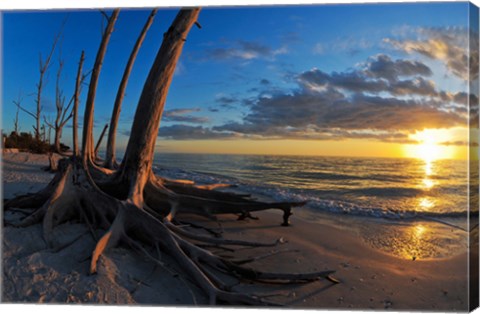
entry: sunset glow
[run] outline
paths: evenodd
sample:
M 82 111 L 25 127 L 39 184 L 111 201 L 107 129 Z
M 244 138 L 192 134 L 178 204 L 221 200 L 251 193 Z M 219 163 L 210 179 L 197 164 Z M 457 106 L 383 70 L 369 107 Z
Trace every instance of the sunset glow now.
M 467 66 L 459 57 L 466 50 L 465 7 L 455 5 L 438 8 L 428 22 L 416 7 L 398 6 L 394 11 L 404 14 L 381 15 L 372 7 L 349 9 L 341 6 L 270 8 L 267 19 L 260 9 L 246 8 L 227 10 L 206 7 L 200 15 L 207 23 L 201 31 L 193 29 L 179 61 L 166 103 L 158 134 L 156 152 L 177 153 L 334 156 L 397 158 L 414 158 L 430 162 L 442 159 L 466 159 L 468 135 L 467 111 L 468 101 L 465 81 Z M 37 83 L 38 53 L 45 55 L 49 50 L 53 36 L 60 28 L 66 16 L 66 12 L 49 12 L 41 14 L 8 13 L 4 18 L 5 27 L 4 40 L 16 44 L 4 47 L 5 81 L 3 100 L 3 128 L 7 133 L 13 130 L 17 107 L 11 102 L 19 98 L 25 98 L 23 105 L 31 110 L 27 96 Z M 109 122 L 115 94 L 121 76 L 119 72 L 127 60 L 130 49 L 147 15 L 146 10 L 124 10 L 108 49 L 96 98 L 94 136 L 98 138 L 104 125 Z M 85 34 L 96 34 L 103 15 L 88 10 L 72 14 L 65 26 L 62 45 L 53 55 L 55 61 L 64 51 L 65 62 L 60 82 L 65 95 L 72 95 L 79 51 L 84 49 L 88 56 L 94 55 L 99 39 L 92 36 L 77 36 L 79 24 Z M 124 150 L 131 131 L 132 116 L 159 42 L 153 34 L 162 33 L 176 12 L 167 10 L 153 25 L 142 46 L 129 81 L 117 133 L 117 147 L 120 152 Z M 55 114 L 55 83 L 49 82 L 43 92 L 45 110 L 41 114 L 52 121 Z M 31 132 L 32 118 L 20 111 L 18 126 L 21 132 Z M 340 11 L 349 13 L 358 23 L 344 23 L 333 17 Z M 71 127 L 65 127 L 61 141 L 72 147 Z M 51 66 L 51 77 L 59 68 L 56 60 Z M 29 34 L 35 41 L 17 41 Z M 93 58 L 87 58 L 85 67 L 92 67 Z M 100 147 L 101 152 L 107 144 L 105 140 Z M 410 16 L 406 25 L 404 16 Z M 292 17 L 301 17 L 301 23 Z M 84 110 L 82 101 L 79 111 Z
M 460 159 L 465 156 L 466 146 L 456 145 L 449 145 L 453 143 L 459 131 L 457 130 L 453 131 L 448 129 L 426 129 L 410 136 L 411 140 L 418 141 L 418 144 L 410 144 L 404 146 L 404 156 L 410 158 L 415 158 L 423 160 L 427 164 L 440 159 Z

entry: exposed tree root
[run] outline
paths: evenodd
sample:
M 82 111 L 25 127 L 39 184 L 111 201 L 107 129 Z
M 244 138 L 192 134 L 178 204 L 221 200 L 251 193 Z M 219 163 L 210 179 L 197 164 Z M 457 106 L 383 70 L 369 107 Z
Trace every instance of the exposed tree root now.
M 91 259 L 90 273 L 100 271 L 97 265 L 103 253 L 110 248 L 118 245 L 125 244 L 143 253 L 162 267 L 162 254 L 167 254 L 173 258 L 183 273 L 206 294 L 211 304 L 222 302 L 233 304 L 280 305 L 264 298 L 235 291 L 233 285 L 224 282 L 225 275 L 243 280 L 264 281 L 283 284 L 314 281 L 324 278 L 331 280 L 332 271 L 296 274 L 263 272 L 242 265 L 247 263 L 274 255 L 274 253 L 246 259 L 227 259 L 204 248 L 210 246 L 228 249 L 229 246 L 255 247 L 271 247 L 284 243 L 281 239 L 273 243 L 261 243 L 210 237 L 194 233 L 189 228 L 173 224 L 178 213 L 192 213 L 212 218 L 219 214 L 235 214 L 245 218 L 251 217 L 250 213 L 271 208 L 283 210 L 283 225 L 288 225 L 292 207 L 303 206 L 302 202 L 295 203 L 289 202 L 268 203 L 249 199 L 249 195 L 219 192 L 216 188 L 227 187 L 223 184 L 197 185 L 190 181 L 168 180 L 155 177 L 152 171 L 153 155 L 160 122 L 170 84 L 186 38 L 192 26 L 198 25 L 199 8 L 181 9 L 163 37 L 163 41 L 145 82 L 137 107 L 124 157 L 118 170 L 108 170 L 95 163 L 96 154 L 93 144 L 94 103 L 101 68 L 108 44 L 119 13 L 118 8 L 113 11 L 107 22 L 97 54 L 91 76 L 85 108 L 81 155 L 79 149 L 77 135 L 77 115 L 81 72 L 84 56 L 82 52 L 77 79 L 73 117 L 74 124 L 73 131 L 74 152 L 72 156 L 59 161 L 56 175 L 46 188 L 37 193 L 18 197 L 5 203 L 4 210 L 22 210 L 23 219 L 3 221 L 19 227 L 39 223 L 43 223 L 43 238 L 50 247 L 60 247 L 53 234 L 54 227 L 68 220 L 79 220 L 86 224 L 96 243 Z M 100 229 L 104 234 L 98 240 L 96 235 Z M 151 254 L 152 250 L 157 252 L 158 258 Z
M 179 213 L 191 213 L 215 219 L 215 215 L 224 214 L 239 214 L 245 217 L 252 217 L 248 213 L 270 209 L 278 209 L 283 211 L 283 221 L 282 226 L 289 226 L 289 218 L 292 214 L 292 207 L 304 206 L 306 202 L 279 202 L 269 203 L 246 199 L 244 195 L 239 196 L 232 193 L 225 193 L 212 190 L 199 189 L 194 187 L 174 185 L 168 185 L 168 188 L 162 184 L 161 180 L 151 175 L 149 180 L 145 187 L 144 196 L 146 203 L 153 208 L 168 208 L 168 219 L 173 219 Z
M 152 248 L 160 248 L 162 252 L 173 257 L 180 267 L 208 296 L 211 304 L 222 302 L 232 304 L 279 305 L 261 297 L 233 291 L 232 287 L 223 282 L 218 275 L 222 273 L 236 277 L 240 280 L 266 281 L 275 283 L 308 282 L 328 277 L 335 271 L 329 271 L 301 274 L 269 273 L 242 266 L 247 263 L 274 255 L 281 251 L 275 251 L 261 256 L 245 259 L 229 260 L 201 247 L 203 245 L 257 247 L 273 247 L 285 242 L 283 238 L 271 243 L 252 242 L 211 237 L 194 233 L 184 226 L 175 225 L 171 218 L 171 210 L 162 222 L 160 213 L 165 204 L 177 209 L 208 209 L 211 214 L 243 212 L 243 205 L 247 212 L 273 207 L 287 208 L 293 203 L 278 203 L 268 204 L 245 200 L 239 196 L 238 202 L 221 201 L 178 194 L 157 184 L 154 189 L 148 190 L 145 206 L 140 206 L 131 199 L 118 199 L 99 189 L 81 163 L 72 158 L 59 161 L 59 170 L 50 184 L 43 190 L 36 194 L 18 197 L 5 203 L 5 210 L 15 210 L 15 208 L 37 208 L 32 211 L 24 211 L 29 215 L 17 223 L 9 222 L 19 227 L 39 223 L 43 223 L 43 237 L 48 245 L 55 246 L 56 240 L 52 235 L 52 231 L 55 226 L 71 219 L 84 221 L 94 235 L 96 229 L 107 230 L 98 241 L 91 258 L 90 273 L 97 272 L 98 260 L 107 249 L 122 243 L 145 253 L 162 266 L 161 255 L 157 258 L 147 252 L 146 246 Z M 156 197 L 150 195 L 155 191 Z M 200 189 L 205 192 L 214 192 Z
M 45 171 L 48 171 L 54 173 L 58 171 L 57 163 L 56 158 L 55 158 L 53 153 L 49 152 L 51 153 L 48 153 L 49 165 L 45 167 L 44 168 Z

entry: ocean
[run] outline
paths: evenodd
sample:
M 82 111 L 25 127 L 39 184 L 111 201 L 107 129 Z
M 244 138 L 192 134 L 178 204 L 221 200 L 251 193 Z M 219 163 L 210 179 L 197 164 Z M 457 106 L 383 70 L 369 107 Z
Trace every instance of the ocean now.
M 447 256 L 466 247 L 468 207 L 468 166 L 467 161 L 457 160 L 442 160 L 426 161 L 418 159 L 409 159 L 291 156 L 225 155 L 157 153 L 154 160 L 154 172 L 168 178 L 193 180 L 198 183 L 227 183 L 236 185 L 239 191 L 270 198 L 276 201 L 307 201 L 307 206 L 295 210 L 295 215 L 312 220 L 328 217 L 335 219 L 348 217 L 362 219 L 358 232 L 369 244 L 394 254 L 409 258 L 426 258 Z M 412 238 L 421 234 L 422 242 L 415 245 L 427 248 L 410 248 L 404 249 L 403 245 L 411 246 Z M 337 220 L 333 223 L 346 224 Z M 407 237 L 402 245 L 402 237 Z M 451 234 L 445 237 L 446 232 Z

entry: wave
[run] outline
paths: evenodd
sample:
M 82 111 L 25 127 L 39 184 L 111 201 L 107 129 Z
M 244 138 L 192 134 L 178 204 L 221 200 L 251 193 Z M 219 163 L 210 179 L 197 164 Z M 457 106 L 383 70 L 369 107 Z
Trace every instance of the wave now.
M 183 169 L 172 167 L 167 167 L 154 165 L 153 170 L 155 173 L 167 178 L 174 179 L 180 179 L 191 180 L 195 182 L 200 184 L 223 183 L 234 184 L 235 179 L 231 177 L 207 172 L 191 171 Z
M 369 196 L 392 197 L 416 197 L 425 194 L 425 190 L 418 188 L 404 187 L 406 188 L 394 187 L 369 187 L 367 188 L 352 189 L 348 191 L 348 194 Z
M 393 208 L 372 207 L 364 206 L 350 202 L 327 199 L 306 195 L 302 192 L 298 192 L 272 187 L 244 186 L 239 185 L 240 188 L 253 195 L 258 194 L 267 196 L 272 198 L 276 201 L 291 201 L 298 202 L 307 201 L 306 209 L 316 212 L 322 212 L 338 214 L 344 214 L 354 216 L 367 217 L 393 220 L 442 218 L 466 218 L 469 212 L 467 211 L 434 212 L 410 210 L 401 210 Z
M 306 201 L 307 203 L 304 209 L 315 212 L 319 212 L 350 215 L 354 216 L 393 220 L 420 219 L 465 218 L 469 215 L 468 211 L 445 211 L 439 212 L 412 210 L 406 210 L 390 207 L 371 207 L 358 204 L 353 202 L 334 199 L 335 195 L 354 195 L 382 197 L 415 197 L 423 195 L 425 191 L 421 189 L 413 188 L 383 187 L 374 187 L 354 189 L 338 190 L 327 191 L 323 190 L 322 196 L 319 196 L 319 191 L 315 190 L 283 187 L 276 185 L 263 183 L 260 185 L 256 182 L 244 179 L 240 180 L 232 176 L 215 174 L 207 172 L 191 171 L 174 167 L 154 166 L 154 171 L 158 174 L 168 178 L 192 180 L 200 184 L 221 183 L 232 184 L 236 186 L 239 193 L 245 193 L 267 197 L 279 202 L 286 201 L 302 202 Z M 472 213 L 478 215 L 478 211 Z
M 326 172 L 309 172 L 301 171 L 299 172 L 294 172 L 290 173 L 292 177 L 304 179 L 325 180 L 363 180 L 363 177 L 359 176 L 352 175 L 338 174 Z

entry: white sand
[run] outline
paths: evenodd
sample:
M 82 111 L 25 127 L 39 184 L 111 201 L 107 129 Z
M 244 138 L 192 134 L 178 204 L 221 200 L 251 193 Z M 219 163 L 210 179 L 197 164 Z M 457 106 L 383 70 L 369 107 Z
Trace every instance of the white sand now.
M 276 211 L 259 212 L 259 221 L 236 221 L 234 216 L 226 215 L 220 218 L 226 237 L 262 241 L 272 241 L 282 236 L 289 241 L 275 249 L 292 251 L 252 263 L 258 269 L 279 272 L 306 272 L 327 269 L 337 269 L 335 277 L 343 282 L 336 285 L 324 280 L 312 284 L 275 287 L 268 285 L 248 285 L 241 289 L 258 293 L 281 294 L 271 299 L 292 307 L 360 309 L 369 309 L 467 311 L 467 254 L 463 253 L 449 258 L 413 261 L 392 256 L 372 248 L 359 237 L 352 225 L 365 222 L 353 220 L 326 219 L 313 223 L 293 218 L 291 227 L 280 227 L 281 218 Z M 61 250 L 53 250 L 46 247 L 42 238 L 42 229 L 40 225 L 20 229 L 9 227 L 3 229 L 3 302 L 105 303 L 116 304 L 184 304 L 205 303 L 205 299 L 200 290 L 189 281 L 176 273 L 174 261 L 164 257 L 168 269 L 156 265 L 127 248 L 112 248 L 100 259 L 98 275 L 88 275 L 89 259 L 95 242 L 85 226 L 78 224 L 65 224 L 56 228 L 60 246 L 75 239 L 74 243 Z M 52 176 L 39 168 L 48 164 L 46 156 L 19 153 L 4 155 L 3 166 L 4 194 L 6 198 L 22 193 L 36 191 L 46 185 Z M 258 248 L 237 250 L 231 254 L 235 256 L 254 256 L 273 249 Z M 218 224 L 199 219 L 199 223 L 216 228 Z

